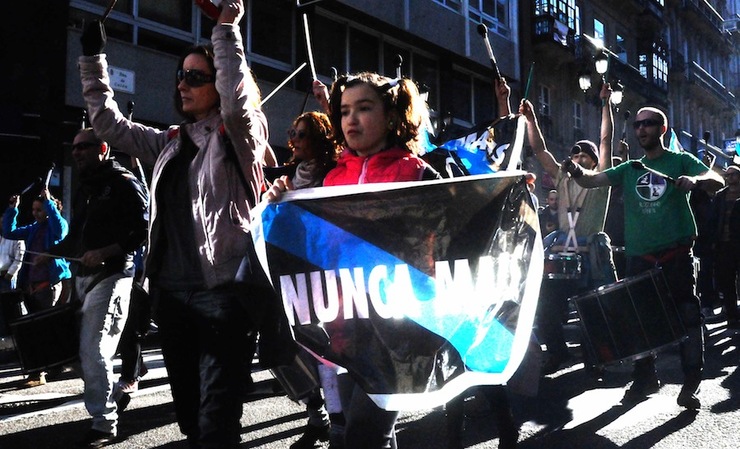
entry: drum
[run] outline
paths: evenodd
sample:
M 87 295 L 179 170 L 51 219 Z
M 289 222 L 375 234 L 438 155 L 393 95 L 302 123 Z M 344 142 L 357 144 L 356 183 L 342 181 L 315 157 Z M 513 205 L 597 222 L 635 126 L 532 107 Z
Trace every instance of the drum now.
M 293 361 L 290 365 L 276 367 L 269 370 L 284 389 L 288 397 L 292 400 L 297 402 L 307 397 L 309 394 L 320 386 L 317 367 L 318 361 L 309 353 L 303 349 L 299 350 Z
M 78 305 L 69 303 L 55 306 L 46 310 L 25 316 L 11 323 L 11 327 L 16 348 L 23 372 L 27 373 L 41 370 L 70 363 L 78 359 L 79 345 L 79 334 L 76 313 Z
M 673 301 L 667 284 L 661 270 L 654 269 L 640 275 L 624 279 L 571 299 L 577 312 L 582 335 L 582 345 L 585 361 L 589 365 L 602 367 L 609 364 L 640 359 L 679 342 L 685 338 L 685 329 Z
M 553 253 L 545 255 L 543 274 L 543 279 L 578 279 L 581 277 L 582 265 L 582 255 L 575 253 Z
M 21 304 L 24 299 L 24 294 L 22 290 L 12 290 L 0 293 L 0 336 L 4 336 L 11 335 L 10 323 L 18 319 L 22 316 L 22 311 Z

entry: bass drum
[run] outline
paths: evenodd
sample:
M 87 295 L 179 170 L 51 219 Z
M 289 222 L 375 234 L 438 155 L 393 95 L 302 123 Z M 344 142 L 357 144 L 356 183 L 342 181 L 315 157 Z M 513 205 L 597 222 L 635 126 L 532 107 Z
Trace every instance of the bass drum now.
M 40 371 L 70 363 L 78 360 L 79 342 L 78 318 L 76 312 L 79 307 L 75 302 L 55 306 L 37 313 L 27 315 L 11 323 L 11 327 L 18 356 L 24 373 Z
M 586 364 L 599 367 L 610 364 L 640 359 L 677 343 L 686 338 L 686 332 L 661 270 L 654 269 L 640 275 L 627 278 L 605 286 L 583 295 L 571 298 L 577 312 L 582 335 L 582 346 Z

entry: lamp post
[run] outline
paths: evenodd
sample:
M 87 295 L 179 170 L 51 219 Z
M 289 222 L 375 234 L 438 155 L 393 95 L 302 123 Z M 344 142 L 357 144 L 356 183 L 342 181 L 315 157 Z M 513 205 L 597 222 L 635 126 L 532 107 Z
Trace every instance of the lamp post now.
M 594 63 L 596 71 L 600 74 L 602 78 L 602 82 L 605 82 L 606 78 L 606 74 L 609 66 L 609 62 L 608 55 L 602 50 L 596 55 L 594 59 Z
M 580 89 L 585 93 L 591 86 L 591 74 L 590 70 L 586 69 L 581 69 L 583 70 L 579 71 L 578 81 Z

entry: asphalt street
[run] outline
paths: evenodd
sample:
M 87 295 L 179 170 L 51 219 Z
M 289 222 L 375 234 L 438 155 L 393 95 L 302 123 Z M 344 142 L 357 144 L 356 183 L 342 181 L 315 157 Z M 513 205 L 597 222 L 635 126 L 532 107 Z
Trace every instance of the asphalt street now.
M 700 398 L 703 406 L 698 412 L 687 411 L 675 403 L 681 380 L 679 357 L 675 347 L 659 353 L 657 366 L 663 386 L 658 393 L 637 404 L 621 404 L 621 399 L 630 381 L 630 365 L 626 364 L 608 366 L 600 380 L 585 369 L 581 360 L 577 328 L 571 324 L 566 326 L 572 358 L 560 371 L 536 381 L 536 376 L 529 378 L 529 390 L 538 387 L 535 396 L 511 393 L 515 418 L 521 425 L 519 448 L 681 448 L 734 449 L 740 447 L 740 375 L 738 371 L 738 335 L 720 322 L 709 325 L 707 330 L 706 365 Z M 73 447 L 89 428 L 89 420 L 82 401 L 83 384 L 71 368 L 45 385 L 32 388 L 18 388 L 23 377 L 16 363 L 6 360 L 0 367 L 0 449 L 36 449 Z M 161 353 L 154 343 L 145 351 L 145 359 L 150 371 L 140 383 L 140 388 L 120 418 L 120 441 L 107 447 L 114 448 L 187 448 L 176 425 L 171 396 Z M 305 409 L 276 391 L 275 382 L 270 373 L 256 367 L 252 375 L 258 391 L 245 398 L 242 422 L 242 448 L 287 448 L 300 435 L 305 422 Z M 447 447 L 444 411 L 440 409 L 402 413 L 397 429 L 399 447 L 403 449 L 443 449 Z M 466 423 L 463 445 L 472 448 L 497 448 L 498 435 L 491 411 L 480 395 L 472 395 L 465 401 Z

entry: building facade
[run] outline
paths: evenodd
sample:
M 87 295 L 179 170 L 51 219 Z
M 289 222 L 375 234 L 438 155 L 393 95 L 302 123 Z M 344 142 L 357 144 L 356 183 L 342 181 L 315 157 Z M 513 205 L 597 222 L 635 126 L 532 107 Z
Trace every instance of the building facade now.
M 621 2 L 577 0 L 245 0 L 247 11 L 242 27 L 248 59 L 265 97 L 308 58 L 303 17 L 308 21 L 317 76 L 328 85 L 336 74 L 372 70 L 394 77 L 398 72 L 413 79 L 429 93 L 428 101 L 439 128 L 445 122 L 447 135 L 497 118 L 492 83 L 493 72 L 478 24 L 484 23 L 501 72 L 513 88 L 512 103 L 514 110 L 525 91 L 537 107 L 550 149 L 563 156 L 578 138 L 598 139 L 599 113 L 597 94 L 601 75 L 595 73 L 593 58 L 602 52 L 610 57 L 606 80 L 624 85 L 623 101 L 615 118 L 618 132 L 623 128 L 624 112 L 648 103 L 665 109 L 683 147 L 695 153 L 709 144 L 721 163 L 728 163 L 721 142 L 734 137 L 738 128 L 738 32 L 731 27 L 738 12 L 738 0 L 626 0 Z M 82 50 L 78 40 L 87 22 L 100 17 L 110 0 L 33 0 L 9 6 L 10 25 L 2 29 L 7 70 L 0 71 L 0 133 L 1 195 L 16 192 L 56 164 L 53 192 L 69 203 L 73 174 L 68 150 L 75 132 L 84 122 L 83 102 L 76 62 Z M 189 45 L 207 42 L 213 24 L 192 2 L 179 0 L 119 0 L 106 22 L 108 59 L 121 111 L 131 110 L 134 119 L 159 127 L 181 121 L 174 111 L 175 69 L 179 55 Z M 306 67 L 264 104 L 270 127 L 270 142 L 277 149 L 286 147 L 286 132 L 295 115 L 318 108 L 310 94 L 312 72 Z M 592 86 L 584 92 L 577 82 L 580 75 L 590 78 Z M 537 171 L 536 165 L 526 160 L 525 168 Z M 526 86 L 532 69 L 532 84 Z

